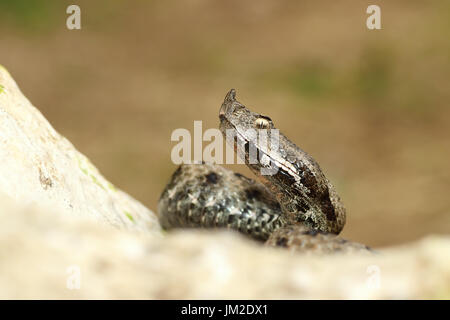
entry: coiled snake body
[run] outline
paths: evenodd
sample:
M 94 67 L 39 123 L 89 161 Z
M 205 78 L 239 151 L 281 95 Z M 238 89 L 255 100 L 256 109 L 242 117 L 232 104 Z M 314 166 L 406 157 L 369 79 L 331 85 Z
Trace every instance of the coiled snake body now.
M 266 148 L 254 133 L 256 129 L 265 131 L 269 140 L 273 134 L 275 128 L 271 119 L 251 111 L 236 100 L 236 93 L 233 88 L 226 96 L 219 113 L 221 131 L 229 144 L 242 155 L 246 164 L 258 178 L 261 183 L 217 165 L 208 163 L 194 164 L 183 164 L 177 169 L 161 195 L 158 205 L 159 220 L 163 228 L 227 228 L 236 230 L 258 240 L 265 240 L 268 245 L 288 247 L 298 251 L 309 251 L 326 252 L 367 250 L 366 246 L 336 237 L 345 224 L 346 216 L 345 209 L 335 189 L 325 176 L 315 160 L 280 133 L 277 137 L 278 143 L 277 148 Z M 251 161 L 250 150 L 256 150 L 263 161 Z M 262 170 L 274 169 L 272 174 L 261 174 Z M 229 130 L 235 132 L 234 136 L 226 135 Z

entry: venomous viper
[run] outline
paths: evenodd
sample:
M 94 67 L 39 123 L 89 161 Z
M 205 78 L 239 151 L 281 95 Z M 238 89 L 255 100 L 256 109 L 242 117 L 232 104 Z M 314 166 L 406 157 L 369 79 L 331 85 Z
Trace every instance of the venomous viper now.
M 183 164 L 175 171 L 160 198 L 158 205 L 159 221 L 164 229 L 183 228 L 227 228 L 236 230 L 258 240 L 266 241 L 266 245 L 286 247 L 295 251 L 321 253 L 365 251 L 371 250 L 366 246 L 337 237 L 346 222 L 345 209 L 335 189 L 325 176 L 317 162 L 313 158 L 276 130 L 271 119 L 251 111 L 236 100 L 236 93 L 233 88 L 226 96 L 219 112 L 220 129 L 227 142 L 241 155 L 247 165 L 260 181 L 258 182 L 214 164 L 204 162 L 200 164 Z M 268 147 L 266 142 L 276 135 L 277 147 Z M 259 161 L 252 161 L 251 150 L 256 151 L 259 156 Z M 266 132 L 266 141 L 254 132 Z M 265 170 L 270 174 L 262 174 Z M 234 135 L 226 134 L 233 131 Z

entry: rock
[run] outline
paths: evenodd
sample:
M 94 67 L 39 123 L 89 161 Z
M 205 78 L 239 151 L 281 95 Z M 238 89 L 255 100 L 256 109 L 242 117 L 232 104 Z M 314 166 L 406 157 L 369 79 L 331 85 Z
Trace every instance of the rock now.
M 129 196 L 113 187 L 68 141 L 60 136 L 20 92 L 15 83 L 6 70 L 0 69 L 0 240 L 0 299 L 183 299 L 327 299 L 391 299 L 450 298 L 450 236 L 432 236 L 407 245 L 381 250 L 375 254 L 356 252 L 352 254 L 316 255 L 294 252 L 281 248 L 271 248 L 245 238 L 236 232 L 187 230 L 168 233 L 162 237 L 154 214 Z
M 16 199 L 22 203 L 35 202 L 46 205 L 55 211 L 72 215 L 87 216 L 101 221 L 109 225 L 135 230 L 159 232 L 160 228 L 155 215 L 140 203 L 116 188 L 104 178 L 85 156 L 78 152 L 70 142 L 55 131 L 45 118 L 23 95 L 15 82 L 5 68 L 0 67 L 0 191 Z
M 119 229 L 105 228 L 91 220 L 71 219 L 37 207 L 17 205 L 7 198 L 0 196 L 0 256 L 0 298 L 41 299 L 57 298 L 70 299 L 177 299 L 181 298 L 202 299 L 320 299 L 324 298 L 341 299 L 412 299 L 429 298 L 448 299 L 450 295 L 450 237 L 429 237 L 418 242 L 385 250 L 370 256 L 366 254 L 315 256 L 293 253 L 286 250 L 269 248 L 245 238 L 238 233 L 222 231 L 200 231 L 188 230 L 171 233 L 164 238 L 145 233 L 137 233 Z

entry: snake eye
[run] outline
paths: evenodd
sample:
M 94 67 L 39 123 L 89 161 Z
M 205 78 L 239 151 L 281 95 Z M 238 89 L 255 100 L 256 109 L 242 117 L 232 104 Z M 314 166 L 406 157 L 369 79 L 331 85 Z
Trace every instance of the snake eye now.
M 269 117 L 261 116 L 255 120 L 255 127 L 261 129 L 266 129 L 270 127 L 271 125 L 271 119 Z

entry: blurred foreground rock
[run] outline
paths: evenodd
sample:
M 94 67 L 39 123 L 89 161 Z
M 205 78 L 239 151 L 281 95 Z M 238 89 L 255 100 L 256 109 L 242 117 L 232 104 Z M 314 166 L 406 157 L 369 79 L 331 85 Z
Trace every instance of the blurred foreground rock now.
M 406 298 L 450 298 L 450 237 L 430 237 L 415 243 L 382 251 L 375 256 L 357 255 L 311 256 L 291 253 L 285 250 L 268 248 L 246 239 L 236 233 L 223 231 L 219 232 L 182 231 L 171 234 L 164 238 L 151 235 L 104 227 L 93 222 L 69 218 L 38 208 L 18 206 L 5 197 L 0 197 L 0 256 L 0 298 L 71 298 L 76 299 L 105 298 L 142 299 L 191 298 L 195 299 L 236 298 L 280 299 L 325 298 L 348 299 L 379 298 L 393 299 Z
M 221 231 L 181 231 L 161 237 L 160 230 L 153 213 L 124 193 L 111 186 L 85 157 L 76 151 L 72 145 L 58 134 L 20 92 L 6 70 L 0 68 L 0 234 L 0 299 L 42 299 L 57 298 L 66 299 L 155 298 L 159 299 L 174 298 L 207 299 L 225 298 L 288 299 L 314 299 L 325 298 L 348 299 L 381 298 L 389 299 L 408 298 L 450 298 L 450 237 L 430 237 L 408 245 L 384 250 L 374 255 L 365 254 L 316 256 L 293 253 L 286 250 L 265 247 L 236 233 Z
M 22 203 L 36 202 L 53 208 L 57 211 L 71 215 L 84 216 L 97 219 L 109 225 L 131 229 L 147 231 L 152 230 L 159 231 L 159 226 L 156 217 L 151 211 L 125 193 L 117 189 L 103 177 L 85 156 L 78 152 L 70 142 L 55 131 L 45 118 L 24 96 L 6 69 L 0 66 L 0 191 L 16 199 Z

